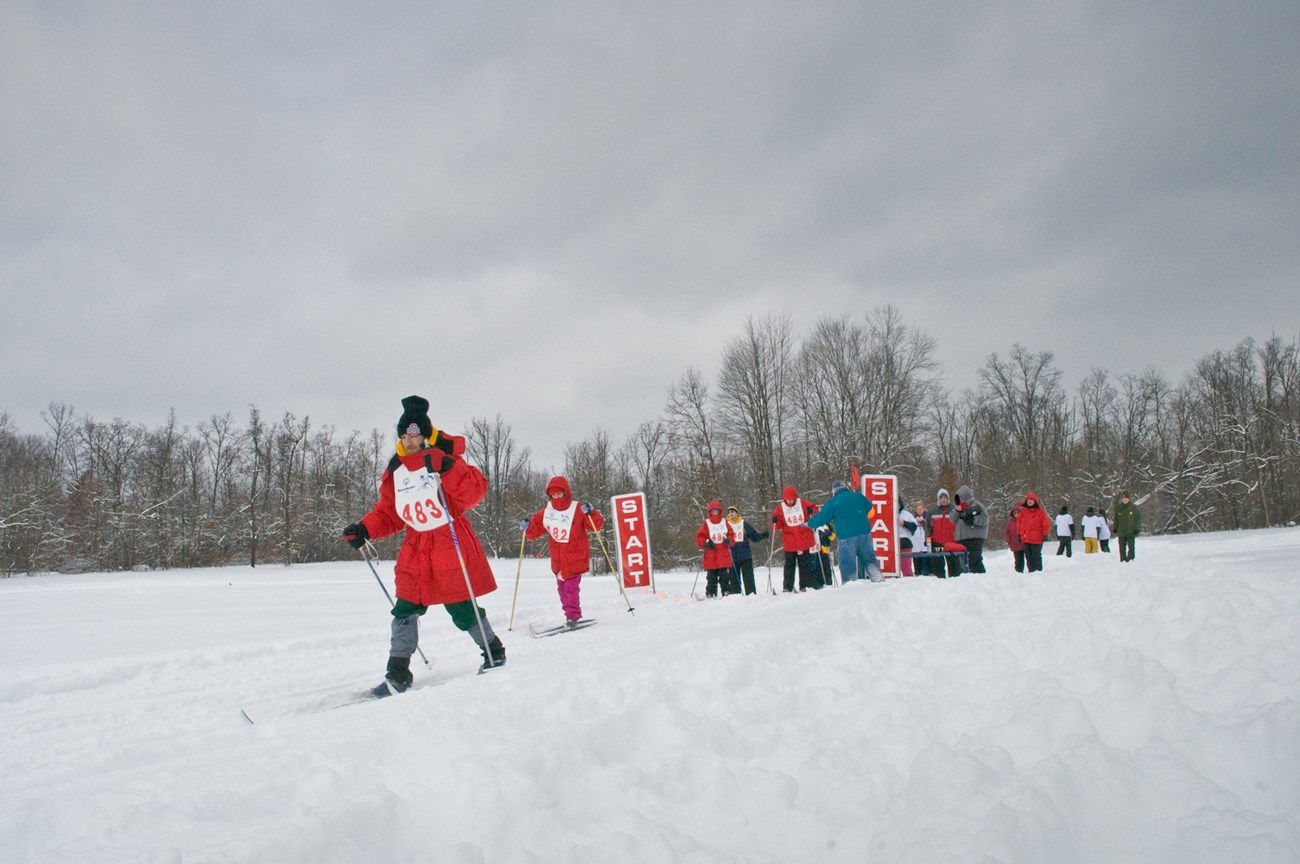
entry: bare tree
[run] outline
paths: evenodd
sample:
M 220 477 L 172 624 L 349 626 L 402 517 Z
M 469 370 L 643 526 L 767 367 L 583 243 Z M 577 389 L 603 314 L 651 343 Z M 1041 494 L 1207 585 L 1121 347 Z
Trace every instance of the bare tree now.
M 511 425 L 499 414 L 493 419 L 474 417 L 469 422 L 466 447 L 468 461 L 482 469 L 489 481 L 488 493 L 476 511 L 475 521 L 478 535 L 493 555 L 517 554 L 518 529 L 516 524 L 529 508 L 528 487 L 531 451 L 516 442 Z

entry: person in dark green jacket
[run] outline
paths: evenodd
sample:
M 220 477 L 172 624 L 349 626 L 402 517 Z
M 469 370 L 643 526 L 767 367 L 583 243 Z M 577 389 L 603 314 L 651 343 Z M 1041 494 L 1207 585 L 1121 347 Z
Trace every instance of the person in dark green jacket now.
M 838 555 L 842 581 L 846 583 L 859 579 L 869 579 L 873 582 L 883 581 L 883 575 L 873 549 L 870 535 L 873 506 L 864 495 L 851 489 L 843 481 L 837 480 L 832 483 L 832 498 L 808 521 L 808 526 L 814 530 L 825 525 L 832 525 L 838 538 Z
M 1119 542 L 1119 552 L 1121 562 L 1129 562 L 1135 558 L 1135 537 L 1141 532 L 1141 511 L 1131 500 L 1129 493 L 1123 492 L 1120 497 L 1120 502 L 1116 507 L 1114 513 L 1114 530 Z

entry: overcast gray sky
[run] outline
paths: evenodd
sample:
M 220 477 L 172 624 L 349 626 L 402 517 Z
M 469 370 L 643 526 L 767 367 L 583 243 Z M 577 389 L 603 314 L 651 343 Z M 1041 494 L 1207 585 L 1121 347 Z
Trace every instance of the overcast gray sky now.
M 435 423 L 456 431 L 470 416 L 504 414 L 544 468 L 600 424 L 618 441 L 661 410 L 668 387 L 691 364 L 713 375 L 721 348 L 750 315 L 789 314 L 801 333 L 822 315 L 858 315 L 887 302 L 936 338 L 950 388 L 970 387 L 987 355 L 1016 343 L 1054 351 L 1071 384 L 1097 365 L 1117 374 L 1155 365 L 1178 377 L 1200 356 L 1250 337 L 1300 334 L 1300 5 L 1293 0 L 1247 2 L 819 3 L 774 2 L 594 3 L 93 3 L 0 2 L 0 365 L 0 406 L 24 432 L 44 432 L 38 415 L 53 400 L 100 418 L 158 424 L 172 407 L 187 426 L 227 410 L 244 420 L 249 403 L 348 430 L 391 429 L 407 393 L 428 395 Z

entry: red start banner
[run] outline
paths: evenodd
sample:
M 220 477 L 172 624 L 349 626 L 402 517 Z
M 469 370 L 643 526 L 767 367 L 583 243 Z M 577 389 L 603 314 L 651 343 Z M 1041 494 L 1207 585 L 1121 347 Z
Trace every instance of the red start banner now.
M 653 587 L 651 567 L 650 544 L 645 497 L 644 493 L 631 493 L 611 497 L 611 509 L 614 519 L 615 536 L 624 587 Z
M 872 547 L 884 576 L 900 576 L 900 549 L 898 533 L 898 483 L 895 475 L 863 475 L 861 479 L 862 493 L 872 503 L 871 529 Z

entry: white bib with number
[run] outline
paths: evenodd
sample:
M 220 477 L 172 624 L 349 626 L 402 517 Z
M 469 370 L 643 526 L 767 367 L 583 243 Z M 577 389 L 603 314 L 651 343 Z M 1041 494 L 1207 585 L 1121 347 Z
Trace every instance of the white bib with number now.
M 553 540 L 563 543 L 568 542 L 572 534 L 572 529 L 577 506 L 576 501 L 571 501 L 568 507 L 563 510 L 556 509 L 553 504 L 548 503 L 543 516 L 543 527 Z
M 805 522 L 805 516 L 803 503 L 801 499 L 797 499 L 794 505 L 786 505 L 783 501 L 781 504 L 783 510 L 786 523 L 789 527 L 793 527 L 802 526 Z
M 709 539 L 718 545 L 725 544 L 727 536 L 728 530 L 727 526 L 725 522 L 714 523 L 711 521 L 706 520 L 705 524 L 707 529 Z
M 393 474 L 396 512 L 411 529 L 422 532 L 433 530 L 449 523 L 449 518 L 442 506 L 440 476 L 423 467 L 413 471 L 403 465 L 396 469 Z
M 741 543 L 745 541 L 745 533 L 744 528 L 745 524 L 743 520 L 734 523 L 728 522 L 733 535 L 733 543 Z

